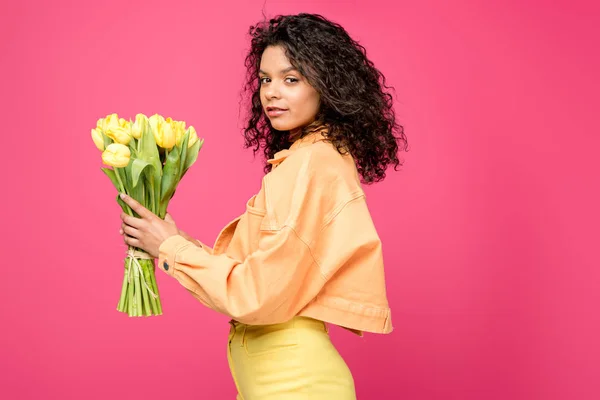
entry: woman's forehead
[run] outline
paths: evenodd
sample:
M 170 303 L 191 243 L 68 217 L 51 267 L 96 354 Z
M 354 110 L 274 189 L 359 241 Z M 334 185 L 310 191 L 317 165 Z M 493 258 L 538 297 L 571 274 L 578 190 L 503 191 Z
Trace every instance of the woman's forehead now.
M 284 49 L 280 46 L 270 46 L 265 49 L 262 55 L 261 59 L 260 68 L 260 72 L 269 74 L 274 73 L 286 73 L 296 69 L 290 62 L 290 61 L 285 54 Z

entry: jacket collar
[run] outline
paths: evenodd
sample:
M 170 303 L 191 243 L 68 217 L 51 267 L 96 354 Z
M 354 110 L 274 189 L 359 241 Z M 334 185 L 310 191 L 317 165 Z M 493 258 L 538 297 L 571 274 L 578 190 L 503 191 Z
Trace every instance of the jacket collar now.
M 273 169 L 284 160 L 296 150 L 300 148 L 305 147 L 326 139 L 324 134 L 327 130 L 326 129 L 315 132 L 309 134 L 297 140 L 291 145 L 289 149 L 285 149 L 280 151 L 276 153 L 272 159 L 267 160 L 268 163 L 273 165 Z

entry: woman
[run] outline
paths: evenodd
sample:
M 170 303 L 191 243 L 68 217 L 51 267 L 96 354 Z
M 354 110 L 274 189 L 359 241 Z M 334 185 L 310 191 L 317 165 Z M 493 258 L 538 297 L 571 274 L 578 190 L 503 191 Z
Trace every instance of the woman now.
M 319 15 L 304 14 L 280 16 L 251 27 L 251 48 L 246 60 L 248 75 L 246 90 L 251 91 L 250 116 L 245 131 L 245 145 L 257 152 L 262 146 L 267 161 L 260 191 L 246 202 L 246 212 L 222 229 L 212 249 L 178 229 L 169 213 L 163 221 L 129 197 L 123 198 L 141 217 L 137 218 L 121 214 L 125 244 L 142 249 L 158 259 L 158 268 L 173 277 L 204 305 L 231 317 L 227 357 L 240 399 L 355 399 L 353 375 L 329 339 L 327 323 L 335 324 L 362 336 L 364 331 L 385 334 L 392 331 L 391 316 L 386 296 L 381 243 L 371 219 L 360 181 L 368 184 L 383 179 L 388 163 L 398 167 L 398 143 L 407 146 L 402 126 L 396 124 L 390 95 L 384 92 L 379 81 L 383 76 L 366 57 L 365 49 L 349 37 L 343 28 Z

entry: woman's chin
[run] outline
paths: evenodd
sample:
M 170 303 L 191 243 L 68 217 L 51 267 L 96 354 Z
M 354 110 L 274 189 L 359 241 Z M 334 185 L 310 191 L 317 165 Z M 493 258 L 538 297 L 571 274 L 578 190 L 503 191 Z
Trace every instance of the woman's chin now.
M 271 120 L 271 126 L 275 129 L 279 131 L 289 131 L 287 130 L 293 129 L 294 126 L 293 125 L 280 123 L 277 121 L 275 121 Z

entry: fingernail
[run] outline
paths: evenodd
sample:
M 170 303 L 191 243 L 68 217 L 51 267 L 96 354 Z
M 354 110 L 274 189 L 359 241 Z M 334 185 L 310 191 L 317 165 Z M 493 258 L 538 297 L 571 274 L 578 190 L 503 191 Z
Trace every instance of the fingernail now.
M 121 199 L 125 199 L 126 198 L 126 194 L 124 193 L 120 193 L 120 195 Z

